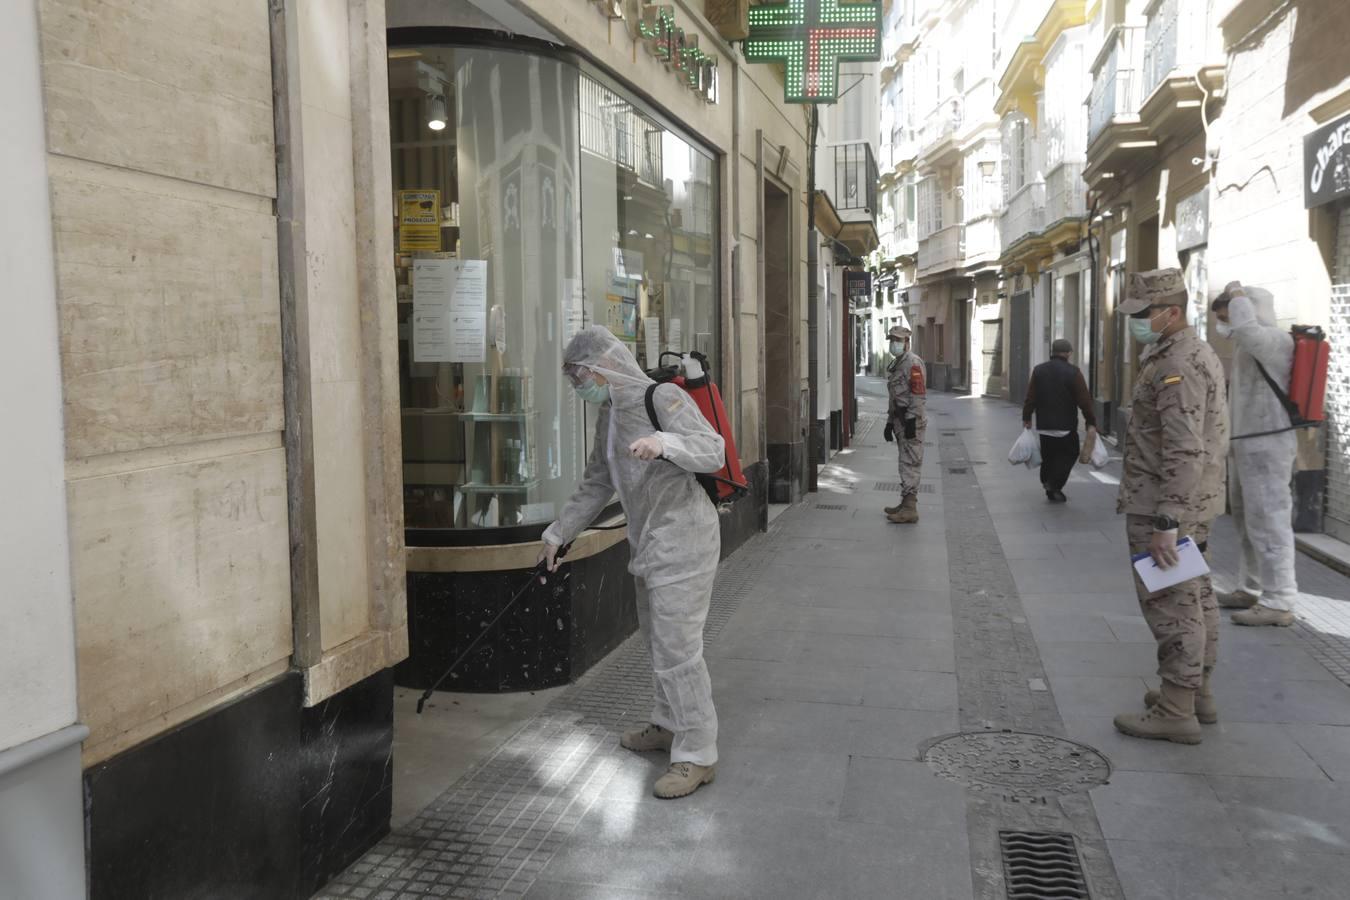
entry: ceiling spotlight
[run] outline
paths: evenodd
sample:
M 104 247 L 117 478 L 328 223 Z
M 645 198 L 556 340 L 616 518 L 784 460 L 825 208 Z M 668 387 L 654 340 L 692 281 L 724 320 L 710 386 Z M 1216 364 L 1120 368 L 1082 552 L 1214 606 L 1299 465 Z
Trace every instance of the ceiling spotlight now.
M 434 131 L 440 131 L 445 129 L 447 125 L 447 117 L 445 101 L 442 96 L 434 95 L 429 98 L 428 107 L 428 117 L 427 126 Z

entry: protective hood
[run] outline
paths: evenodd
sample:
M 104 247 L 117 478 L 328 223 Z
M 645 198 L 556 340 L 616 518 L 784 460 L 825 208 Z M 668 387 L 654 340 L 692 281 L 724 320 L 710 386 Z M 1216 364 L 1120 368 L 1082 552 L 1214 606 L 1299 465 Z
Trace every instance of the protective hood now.
M 609 383 L 612 403 L 619 408 L 644 407 L 646 390 L 653 382 L 638 365 L 631 352 L 604 326 L 591 326 L 581 331 L 570 340 L 564 350 L 563 362 L 567 364 L 583 366 L 602 375 Z
M 1246 296 L 1235 296 L 1228 305 L 1233 353 L 1228 389 L 1231 431 L 1236 443 L 1242 443 L 1249 452 L 1265 447 L 1284 455 L 1293 453 L 1295 439 L 1292 432 L 1254 437 L 1270 431 L 1288 428 L 1290 417 L 1260 371 L 1261 366 L 1282 389 L 1287 389 L 1293 359 L 1293 340 L 1288 331 L 1276 325 L 1274 297 L 1267 289 L 1243 286 Z
M 1273 294 L 1262 288 L 1249 287 L 1244 289 L 1248 299 L 1245 303 L 1242 297 L 1235 298 L 1229 305 L 1230 324 L 1235 330 L 1254 322 L 1264 326 L 1273 327 L 1277 324 Z

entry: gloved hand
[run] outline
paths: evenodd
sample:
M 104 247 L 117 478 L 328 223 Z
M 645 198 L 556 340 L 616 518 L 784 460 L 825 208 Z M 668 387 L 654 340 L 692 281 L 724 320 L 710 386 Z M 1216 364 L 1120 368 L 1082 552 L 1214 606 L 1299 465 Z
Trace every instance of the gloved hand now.
M 904 420 L 903 433 L 906 440 L 914 440 L 917 436 L 917 418 L 908 418 Z
M 559 545 L 553 544 L 548 542 L 544 542 L 537 563 L 541 563 L 545 564 L 546 571 L 550 573 L 557 571 L 558 565 L 557 556 L 559 549 Z M 540 584 L 545 584 L 547 580 L 546 576 L 541 575 L 540 580 Z
M 660 458 L 664 453 L 664 447 L 660 439 L 655 435 L 640 438 L 632 443 L 629 448 L 630 452 L 639 459 L 648 461 Z
M 1224 294 L 1230 298 L 1245 294 L 1245 291 L 1240 281 L 1232 281 L 1224 288 Z
M 893 424 L 889 421 L 888 421 L 883 431 L 884 440 L 889 443 L 894 441 L 894 431 Z

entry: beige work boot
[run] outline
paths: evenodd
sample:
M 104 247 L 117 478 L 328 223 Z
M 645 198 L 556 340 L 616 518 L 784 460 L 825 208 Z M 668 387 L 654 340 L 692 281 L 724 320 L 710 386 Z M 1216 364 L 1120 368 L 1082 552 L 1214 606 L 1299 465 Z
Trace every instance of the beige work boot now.
M 1206 673 L 1204 685 L 1195 695 L 1194 701 L 1196 718 L 1202 724 L 1215 724 L 1218 720 L 1217 704 L 1213 695 L 1209 688 L 1209 677 Z M 1160 694 L 1158 690 L 1147 690 L 1144 700 L 1146 707 L 1151 708 L 1157 704 Z
M 1155 740 L 1165 740 L 1177 743 L 1192 745 L 1201 743 L 1203 736 L 1196 715 L 1195 692 L 1163 681 L 1157 702 L 1142 713 L 1128 713 L 1115 716 L 1114 723 L 1117 730 L 1132 737 Z
M 903 507 L 903 495 L 900 503 L 894 506 L 884 508 L 884 513 L 889 516 L 899 513 Z
M 661 799 L 677 799 L 691 794 L 704 784 L 711 784 L 715 777 L 715 767 L 706 767 L 688 762 L 679 762 L 671 764 L 666 774 L 656 781 L 653 790 L 654 795 Z
M 888 521 L 894 524 L 913 524 L 919 521 L 917 509 L 917 494 L 910 494 L 905 496 L 898 510 L 893 513 L 889 513 L 887 517 Z
M 1250 609 L 1258 603 L 1258 597 L 1244 590 L 1239 589 L 1231 592 L 1216 592 L 1216 599 L 1219 607 L 1229 609 Z
M 1236 612 L 1231 617 L 1234 624 L 1245 626 L 1262 626 L 1291 627 L 1295 622 L 1294 612 L 1269 608 L 1258 603 L 1249 609 Z
M 673 732 L 655 724 L 645 723 L 642 725 L 625 731 L 620 740 L 621 746 L 632 751 L 641 752 L 660 750 L 669 751 L 673 743 Z

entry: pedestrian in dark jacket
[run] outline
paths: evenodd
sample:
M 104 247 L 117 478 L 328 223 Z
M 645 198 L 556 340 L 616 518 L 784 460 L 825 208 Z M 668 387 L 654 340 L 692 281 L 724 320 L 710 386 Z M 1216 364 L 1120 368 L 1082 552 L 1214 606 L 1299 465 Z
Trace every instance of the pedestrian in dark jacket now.
M 1096 423 L 1087 386 L 1081 370 L 1070 362 L 1073 349 L 1069 341 L 1061 338 L 1053 342 L 1051 359 L 1035 367 L 1028 387 L 1023 408 L 1024 428 L 1031 429 L 1034 412 L 1037 432 L 1040 438 L 1042 460 L 1040 475 L 1047 498 L 1052 502 L 1067 502 L 1063 489 L 1081 450 L 1078 429 L 1078 415 L 1080 411 L 1089 430 L 1096 431 Z

